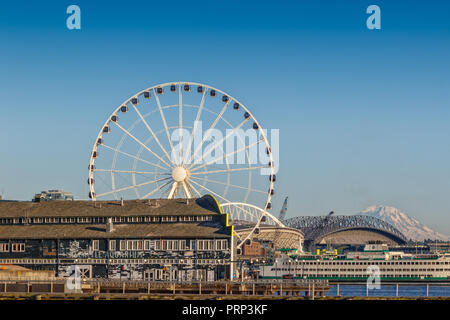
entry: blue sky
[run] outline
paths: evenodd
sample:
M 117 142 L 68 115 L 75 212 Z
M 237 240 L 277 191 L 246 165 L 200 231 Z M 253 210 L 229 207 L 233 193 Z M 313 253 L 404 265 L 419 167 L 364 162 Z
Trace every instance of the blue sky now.
M 8 199 L 30 199 L 36 191 L 52 188 L 70 190 L 79 198 L 86 198 L 87 166 L 92 145 L 101 125 L 116 106 L 137 91 L 162 82 L 184 80 L 206 83 L 228 92 L 246 104 L 266 128 L 280 128 L 280 171 L 277 177 L 277 198 L 274 212 L 278 212 L 285 194 L 290 197 L 288 216 L 324 214 L 332 210 L 339 214 L 353 214 L 371 205 L 388 205 L 395 206 L 439 231 L 450 234 L 450 128 L 448 124 L 450 117 L 450 3 L 442 1 L 282 1 L 273 2 L 253 1 L 129 1 L 125 2 L 101 1 L 45 1 L 31 2 L 17 1 L 0 4 L 0 185 Z M 66 7 L 71 4 L 80 5 L 82 15 L 82 29 L 71 31 L 66 28 Z M 381 30 L 367 30 L 365 8 L 376 3 L 381 9 Z

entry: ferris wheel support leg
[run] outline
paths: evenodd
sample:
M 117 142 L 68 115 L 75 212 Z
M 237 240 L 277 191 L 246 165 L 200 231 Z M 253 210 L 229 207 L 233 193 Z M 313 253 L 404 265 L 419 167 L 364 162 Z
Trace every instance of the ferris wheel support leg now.
M 186 198 L 193 198 L 193 196 L 185 182 L 183 180 L 182 184 L 183 188 Z
M 176 182 L 174 183 L 173 184 L 171 190 L 168 196 L 168 199 L 172 199 L 174 197 L 175 193 L 175 192 L 177 189 L 178 183 Z

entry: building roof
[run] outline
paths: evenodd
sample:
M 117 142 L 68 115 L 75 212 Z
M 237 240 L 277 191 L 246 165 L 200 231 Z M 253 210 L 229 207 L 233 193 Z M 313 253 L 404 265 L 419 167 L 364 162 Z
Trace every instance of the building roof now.
M 127 238 L 132 239 L 155 238 L 224 238 L 230 237 L 231 231 L 231 227 L 226 227 L 218 223 L 203 222 L 199 223 L 182 223 L 160 224 L 115 224 L 112 232 L 106 232 L 105 226 L 97 225 L 78 224 L 64 225 L 0 225 L 0 239 L 72 239 Z
M 134 216 L 155 215 L 153 216 L 194 215 L 215 215 L 221 213 L 220 208 L 214 198 L 210 195 L 206 195 L 201 198 L 193 199 L 162 199 L 140 200 L 125 200 L 122 207 L 121 201 L 57 201 L 35 202 L 0 202 L 0 218 L 43 217 L 84 217 L 88 216 L 97 217 Z

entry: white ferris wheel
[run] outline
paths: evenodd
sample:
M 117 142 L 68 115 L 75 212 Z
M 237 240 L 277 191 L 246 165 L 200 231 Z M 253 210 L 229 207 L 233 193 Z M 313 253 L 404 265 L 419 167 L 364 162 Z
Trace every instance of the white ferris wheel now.
M 250 203 L 269 210 L 272 206 L 271 199 L 274 194 L 275 173 L 273 156 L 266 133 L 251 112 L 239 101 L 223 91 L 204 84 L 189 82 L 172 82 L 154 86 L 139 92 L 123 102 L 113 111 L 102 126 L 93 146 L 89 166 L 89 196 L 92 200 L 168 198 L 195 198 L 207 194 L 213 195 L 220 203 L 237 202 Z

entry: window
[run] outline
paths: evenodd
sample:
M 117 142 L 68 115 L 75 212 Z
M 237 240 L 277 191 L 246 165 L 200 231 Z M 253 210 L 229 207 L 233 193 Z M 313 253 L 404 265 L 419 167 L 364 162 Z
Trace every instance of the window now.
M 197 216 L 197 221 L 210 221 L 212 220 L 212 216 Z
M 228 248 L 228 244 L 227 240 L 216 240 L 216 250 L 227 250 Z
M 127 240 L 126 242 L 126 246 L 127 250 L 133 251 L 142 250 L 143 248 L 143 241 L 141 240 Z
M 214 250 L 214 240 L 198 240 L 197 243 L 197 250 L 202 251 L 210 251 Z
M 4 243 L 0 244 L 0 252 L 9 252 L 9 244 L 7 243 Z
M 92 240 L 92 247 L 93 251 L 98 251 L 99 249 L 99 240 Z
M 116 240 L 109 240 L 109 250 L 112 251 L 116 251 Z
M 120 251 L 125 251 L 126 249 L 126 241 L 124 240 L 120 240 Z
M 152 241 L 148 240 L 144 240 L 144 250 L 146 251 L 150 251 L 152 247 L 153 248 L 154 246 L 154 241 L 152 246 Z
M 25 250 L 25 244 L 23 243 L 15 243 L 11 244 L 11 251 L 14 252 L 24 252 Z
M 175 216 L 163 216 L 162 218 L 161 216 L 161 221 L 164 222 L 175 222 L 177 221 L 177 217 Z

